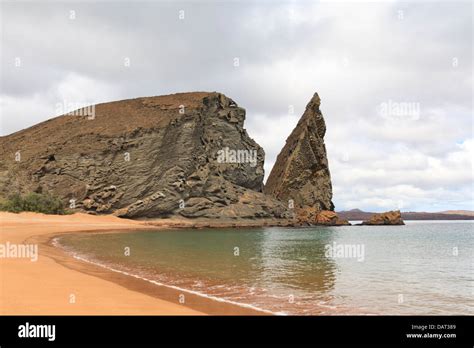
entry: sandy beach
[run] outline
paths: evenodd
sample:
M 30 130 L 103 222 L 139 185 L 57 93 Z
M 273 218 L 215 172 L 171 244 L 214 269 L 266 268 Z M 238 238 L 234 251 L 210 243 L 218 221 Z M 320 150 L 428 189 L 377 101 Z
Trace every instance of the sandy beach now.
M 192 315 L 213 314 L 259 314 L 247 309 L 215 301 L 191 294 L 186 294 L 186 304 L 179 303 L 179 291 L 154 285 L 125 275 L 112 272 L 76 259 L 51 243 L 53 237 L 66 233 L 99 233 L 111 231 L 120 231 L 127 232 L 140 229 L 156 229 L 169 227 L 168 223 L 153 223 L 153 227 L 146 222 L 121 219 L 113 216 L 94 216 L 86 214 L 78 214 L 58 216 L 33 213 L 23 213 L 17 214 L 0 212 L 1 231 L 0 236 L 0 244 L 7 245 L 31 244 L 38 245 L 38 258 L 35 262 L 28 258 L 0 257 L 0 314 L 5 315 Z
M 151 315 L 155 314 L 172 315 L 195 315 L 201 313 L 179 304 L 162 300 L 134 291 L 129 290 L 115 283 L 73 270 L 61 264 L 51 256 L 51 250 L 44 250 L 49 247 L 39 243 L 39 259 L 35 262 L 25 258 L 0 258 L 0 275 L 2 280 L 0 290 L 0 314 L 5 315 L 112 315 L 116 314 L 131 315 Z M 34 239 L 41 240 L 49 236 L 68 232 L 110 230 L 147 228 L 142 223 L 129 220 L 124 220 L 111 216 L 93 216 L 85 214 L 58 216 L 29 213 L 12 214 L 1 212 L 0 216 L 1 228 L 0 243 L 31 243 Z M 57 257 L 67 258 L 69 256 L 56 249 Z M 71 296 L 75 296 L 75 303 L 71 303 Z

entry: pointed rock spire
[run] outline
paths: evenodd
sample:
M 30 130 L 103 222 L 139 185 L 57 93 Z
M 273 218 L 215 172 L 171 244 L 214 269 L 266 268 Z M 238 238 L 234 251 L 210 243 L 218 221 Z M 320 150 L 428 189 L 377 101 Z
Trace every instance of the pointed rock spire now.
M 332 188 L 324 139 L 326 128 L 325 122 L 320 109 L 320 98 L 316 92 L 307 105 L 306 109 L 296 127 L 287 139 L 285 144 L 278 157 L 265 185 L 264 192 L 271 195 L 280 200 L 293 202 L 295 209 L 311 207 L 319 210 L 335 210 L 332 201 Z

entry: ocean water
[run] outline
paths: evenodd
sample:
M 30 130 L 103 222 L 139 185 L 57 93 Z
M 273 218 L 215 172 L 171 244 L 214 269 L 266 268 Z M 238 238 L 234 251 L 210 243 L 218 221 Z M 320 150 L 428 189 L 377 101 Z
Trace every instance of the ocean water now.
M 276 228 L 179 230 L 100 234 L 74 234 L 57 238 L 56 242 L 71 253 L 100 265 L 173 287 L 279 314 L 300 315 L 388 314 L 393 315 L 474 315 L 474 223 L 467 221 L 408 221 L 406 226 L 365 226 L 292 228 Z

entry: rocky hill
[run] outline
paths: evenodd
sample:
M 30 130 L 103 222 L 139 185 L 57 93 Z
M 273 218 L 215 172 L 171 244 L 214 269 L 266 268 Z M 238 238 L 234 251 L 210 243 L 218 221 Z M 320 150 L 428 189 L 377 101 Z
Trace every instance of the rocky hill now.
M 0 138 L 1 151 L 0 176 L 0 199 L 12 193 L 48 192 L 60 197 L 75 210 L 133 218 L 152 218 L 173 216 L 242 219 L 268 218 L 287 219 L 290 215 L 287 204 L 262 193 L 264 172 L 264 151 L 244 130 L 245 110 L 221 93 L 196 92 L 126 100 L 96 105 L 92 115 L 78 113 L 60 116 L 13 134 Z M 322 178 L 312 181 L 310 185 L 321 184 L 325 193 L 330 187 L 326 161 L 319 157 L 313 161 L 321 165 Z M 330 194 L 316 195 L 324 207 L 330 207 Z M 314 146 L 309 137 L 303 146 Z M 318 137 L 315 150 L 322 146 Z M 323 129 L 318 129 L 318 134 L 324 134 Z

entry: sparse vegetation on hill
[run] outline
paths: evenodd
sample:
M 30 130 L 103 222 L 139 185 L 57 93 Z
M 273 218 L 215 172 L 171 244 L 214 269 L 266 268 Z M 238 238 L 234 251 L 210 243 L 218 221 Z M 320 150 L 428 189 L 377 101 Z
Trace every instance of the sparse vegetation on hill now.
M 60 198 L 47 194 L 33 192 L 23 196 L 19 194 L 14 194 L 8 197 L 9 198 L 0 203 L 0 210 L 17 213 L 27 211 L 49 214 L 58 214 L 62 215 L 68 213 L 65 210 L 64 205 Z

